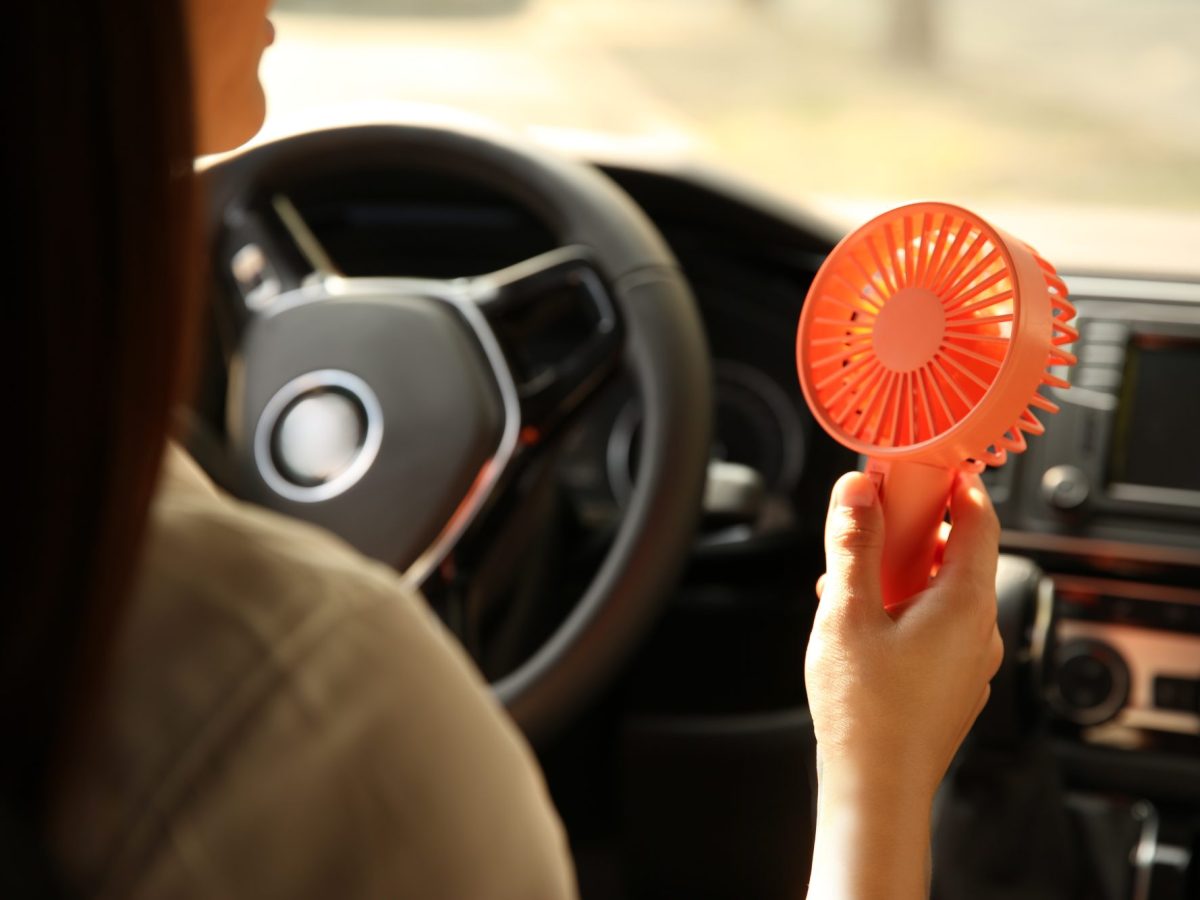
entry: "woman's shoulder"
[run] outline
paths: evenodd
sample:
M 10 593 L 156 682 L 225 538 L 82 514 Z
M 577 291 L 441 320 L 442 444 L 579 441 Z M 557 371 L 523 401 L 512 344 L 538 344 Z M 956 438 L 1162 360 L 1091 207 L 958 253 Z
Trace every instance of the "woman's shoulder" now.
M 238 894 L 262 896 L 371 894 L 363 878 L 392 892 L 406 878 L 415 891 L 429 886 L 430 861 L 445 853 L 443 870 L 453 870 L 470 837 L 471 821 L 494 822 L 525 807 L 561 860 L 566 855 L 532 756 L 474 668 L 422 601 L 387 567 L 371 562 L 325 531 L 240 503 L 217 490 L 180 450 L 171 448 L 151 519 L 138 588 L 114 654 L 108 702 L 93 741 L 75 761 L 59 816 L 65 862 L 78 881 L 96 887 L 150 883 L 171 894 L 196 880 L 191 867 L 202 857 L 210 881 L 239 884 Z M 477 844 L 504 839 L 479 833 Z
M 292 617 L 309 615 L 314 604 L 336 603 L 339 615 L 378 598 L 379 592 L 416 599 L 416 593 L 406 588 L 392 569 L 364 557 L 328 531 L 236 499 L 217 488 L 193 459 L 175 444 L 169 444 L 164 458 L 163 471 L 151 514 L 137 593 L 152 602 L 157 595 L 169 594 L 174 600 L 181 592 L 230 609 L 233 614 L 242 617 L 270 612 L 282 618 L 265 626 L 285 629 Z M 347 580 L 361 588 L 357 591 L 346 590 Z M 248 596 L 255 598 L 251 608 L 241 601 Z

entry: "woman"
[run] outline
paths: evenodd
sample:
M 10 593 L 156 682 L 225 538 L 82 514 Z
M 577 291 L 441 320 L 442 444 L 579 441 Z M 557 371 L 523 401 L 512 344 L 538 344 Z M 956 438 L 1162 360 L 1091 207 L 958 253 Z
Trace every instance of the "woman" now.
M 11 131 L 12 214 L 26 224 L 16 251 L 29 284 L 18 290 L 18 405 L 26 455 L 13 488 L 23 540 L 6 573 L 8 608 L 0 654 L 2 869 L 4 896 L 56 889 L 83 896 L 560 898 L 576 895 L 567 844 L 532 753 L 462 652 L 391 572 L 315 529 L 243 505 L 218 492 L 181 451 L 167 444 L 169 408 L 185 395 L 203 266 L 196 238 L 191 158 L 239 146 L 260 127 L 265 107 L 256 67 L 271 37 L 265 0 L 73 0 L 58 4 L 21 4 L 9 32 L 22 35 L 29 116 Z M 882 611 L 878 578 L 883 521 L 871 481 L 854 473 L 837 483 L 829 512 L 828 565 L 806 668 L 822 776 L 812 897 L 917 897 L 926 893 L 930 804 L 950 759 L 984 702 L 1000 655 L 993 586 L 998 528 L 984 491 L 973 478 L 957 485 L 943 566 L 928 592 L 895 620 Z

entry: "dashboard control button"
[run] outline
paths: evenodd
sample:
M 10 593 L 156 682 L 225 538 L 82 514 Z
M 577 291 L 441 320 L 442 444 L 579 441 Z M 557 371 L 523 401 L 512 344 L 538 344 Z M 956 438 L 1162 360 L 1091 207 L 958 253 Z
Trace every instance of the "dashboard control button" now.
M 1064 698 L 1071 707 L 1081 709 L 1092 709 L 1104 703 L 1112 692 L 1113 682 L 1111 670 L 1099 659 L 1086 655 L 1080 655 L 1072 659 L 1062 666 L 1059 677 L 1060 690 Z
M 1200 680 L 1196 679 L 1162 676 L 1157 676 L 1153 681 L 1154 705 L 1160 709 L 1186 712 L 1200 714 Z
M 1056 667 L 1051 701 L 1058 713 L 1067 719 L 1081 725 L 1098 725 L 1111 719 L 1121 710 L 1128 698 L 1130 682 L 1129 670 L 1120 654 L 1109 645 L 1093 639 L 1076 639 L 1061 645 L 1056 655 Z
M 1090 484 L 1087 475 L 1077 467 L 1069 465 L 1058 465 L 1047 470 L 1042 477 L 1041 486 L 1041 494 L 1046 503 L 1057 509 L 1066 511 L 1076 509 L 1087 500 L 1090 490 Z
M 702 509 L 706 523 L 735 524 L 754 524 L 759 518 L 765 499 L 765 490 L 762 474 L 748 466 L 719 460 L 709 460 Z

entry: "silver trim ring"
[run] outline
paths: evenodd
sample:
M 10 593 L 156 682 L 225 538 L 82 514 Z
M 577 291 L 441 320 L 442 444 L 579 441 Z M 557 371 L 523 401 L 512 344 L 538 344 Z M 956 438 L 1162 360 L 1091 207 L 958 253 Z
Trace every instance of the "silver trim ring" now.
M 254 458 L 257 469 L 264 482 L 277 494 L 294 502 L 309 503 L 325 501 L 343 493 L 360 480 L 374 462 L 381 446 L 384 428 L 382 408 L 374 392 L 363 379 L 346 371 L 327 369 L 304 374 L 285 384 L 265 406 L 256 426 L 254 442 Z M 299 485 L 286 478 L 277 468 L 272 450 L 272 439 L 282 414 L 292 403 L 304 395 L 327 389 L 335 389 L 356 398 L 365 415 L 365 427 L 361 449 L 346 469 L 322 484 L 310 486 Z
M 1086 727 L 1104 724 L 1116 716 L 1128 703 L 1133 684 L 1128 664 L 1117 649 L 1102 638 L 1077 636 L 1061 643 L 1055 650 L 1055 667 L 1053 687 L 1050 696 L 1051 703 L 1060 716 L 1078 725 Z M 1112 655 L 1120 666 L 1105 665 L 1111 680 L 1110 692 L 1100 703 L 1083 709 L 1077 708 L 1068 703 L 1062 693 L 1060 674 L 1066 663 L 1087 655 L 1097 644 Z

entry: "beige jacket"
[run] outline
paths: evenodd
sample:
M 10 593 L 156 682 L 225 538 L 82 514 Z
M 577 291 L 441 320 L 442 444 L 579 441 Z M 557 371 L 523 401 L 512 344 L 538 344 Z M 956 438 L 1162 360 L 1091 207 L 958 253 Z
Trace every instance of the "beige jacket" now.
M 56 851 L 62 867 L 86 896 L 113 898 L 385 898 L 535 900 L 576 896 L 565 837 L 531 751 L 465 655 L 419 598 L 406 591 L 390 569 L 369 561 L 323 531 L 242 504 L 218 492 L 182 450 L 169 449 L 138 589 L 115 651 L 109 702 L 92 743 L 80 748 L 54 819 Z

